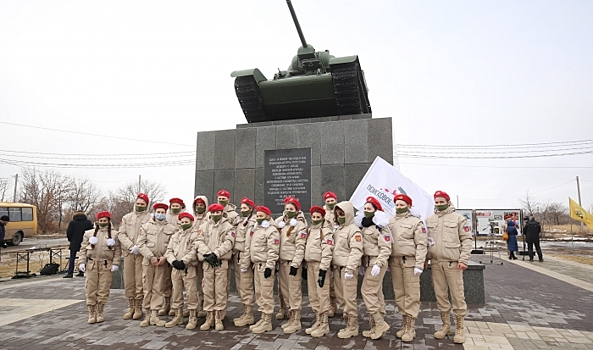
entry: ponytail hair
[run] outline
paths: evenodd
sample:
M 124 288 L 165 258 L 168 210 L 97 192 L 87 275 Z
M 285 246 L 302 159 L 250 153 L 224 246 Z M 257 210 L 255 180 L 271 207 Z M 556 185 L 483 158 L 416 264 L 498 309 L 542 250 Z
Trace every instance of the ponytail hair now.
M 108 238 L 110 239 L 112 238 L 111 231 L 111 222 L 110 218 L 108 218 L 109 222 L 109 225 L 107 226 Z M 95 230 L 93 236 L 94 237 L 96 237 L 100 227 L 97 221 L 95 224 Z M 91 244 L 91 248 L 94 249 L 96 245 L 92 244 Z M 113 250 L 114 248 L 115 247 L 109 246 L 109 250 Z

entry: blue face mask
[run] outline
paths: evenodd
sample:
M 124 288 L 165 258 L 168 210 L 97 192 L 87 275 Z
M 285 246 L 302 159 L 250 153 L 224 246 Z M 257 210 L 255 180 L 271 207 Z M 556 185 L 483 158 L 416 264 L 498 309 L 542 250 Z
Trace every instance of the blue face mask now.
M 156 219 L 160 221 L 165 220 L 166 218 L 166 214 L 162 213 L 156 213 L 155 216 Z

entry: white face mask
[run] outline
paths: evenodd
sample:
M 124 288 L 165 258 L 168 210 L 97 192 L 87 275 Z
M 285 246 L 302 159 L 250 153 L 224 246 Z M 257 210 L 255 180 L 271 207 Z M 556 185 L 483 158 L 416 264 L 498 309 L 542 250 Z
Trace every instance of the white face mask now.
M 156 213 L 155 216 L 156 219 L 160 221 L 165 220 L 166 218 L 166 214 L 162 213 Z

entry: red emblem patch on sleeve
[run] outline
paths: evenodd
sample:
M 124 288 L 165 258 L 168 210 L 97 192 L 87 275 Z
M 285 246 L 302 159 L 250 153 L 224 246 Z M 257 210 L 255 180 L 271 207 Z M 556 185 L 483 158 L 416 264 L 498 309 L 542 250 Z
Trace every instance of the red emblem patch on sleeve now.
M 422 233 L 427 233 L 427 231 L 425 227 L 422 227 Z
M 301 232 L 301 238 L 305 239 L 307 237 L 307 233 L 305 232 Z
M 232 230 L 231 235 L 232 237 L 236 237 L 236 233 L 233 231 Z
M 281 244 L 280 243 L 280 240 L 277 238 L 274 239 L 274 244 L 277 245 Z
M 333 245 L 333 240 L 329 239 L 328 238 L 326 243 L 329 245 Z
M 470 231 L 470 227 L 467 225 L 466 224 L 463 228 L 463 229 L 465 232 L 469 232 Z
M 250 236 L 253 236 L 254 235 L 254 231 L 250 231 Z
M 386 242 L 390 242 L 391 236 L 389 235 L 385 235 L 384 238 Z
M 355 239 L 357 242 L 361 242 L 362 240 L 362 239 L 361 235 L 357 235 L 359 234 L 355 235 Z

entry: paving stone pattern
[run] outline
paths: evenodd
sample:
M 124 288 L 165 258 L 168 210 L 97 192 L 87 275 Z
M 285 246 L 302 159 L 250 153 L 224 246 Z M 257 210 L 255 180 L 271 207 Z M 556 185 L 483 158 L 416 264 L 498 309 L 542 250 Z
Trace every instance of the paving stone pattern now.
M 526 268 L 505 261 L 504 265 L 488 264 L 485 269 L 486 305 L 479 308 L 470 308 L 466 322 L 466 345 L 454 345 L 451 339 L 436 341 L 431 334 L 440 326 L 439 312 L 434 303 L 422 303 L 420 317 L 416 324 L 417 337 L 412 343 L 403 344 L 393 336 L 401 324 L 393 302 L 388 303 L 386 320 L 393 326 L 387 336 L 380 340 L 368 340 L 360 336 L 344 340 L 337 338 L 337 331 L 345 326 L 340 317 L 331 318 L 331 333 L 322 339 L 311 338 L 302 331 L 291 335 L 284 335 L 279 326 L 281 322 L 273 320 L 274 330 L 266 334 L 254 336 L 247 328 L 237 328 L 232 325 L 232 319 L 239 316 L 242 310 L 237 295 L 231 295 L 224 332 L 189 330 L 179 327 L 168 329 L 161 327 L 139 327 L 139 321 L 123 321 L 122 316 L 127 306 L 122 290 L 113 290 L 105 311 L 106 322 L 98 325 L 86 325 L 87 313 L 84 301 L 84 278 L 63 279 L 59 276 L 39 278 L 36 282 L 27 281 L 0 283 L 0 320 L 15 317 L 15 313 L 32 312 L 29 304 L 27 309 L 5 305 L 12 299 L 24 299 L 32 303 L 47 304 L 46 299 L 80 301 L 62 308 L 59 303 L 50 311 L 2 325 L 1 349 L 231 349 L 474 349 L 593 349 L 593 293 Z M 360 331 L 368 329 L 368 317 L 365 313 L 364 303 L 360 302 Z M 303 328 L 313 323 L 314 315 L 306 305 L 303 309 Z

